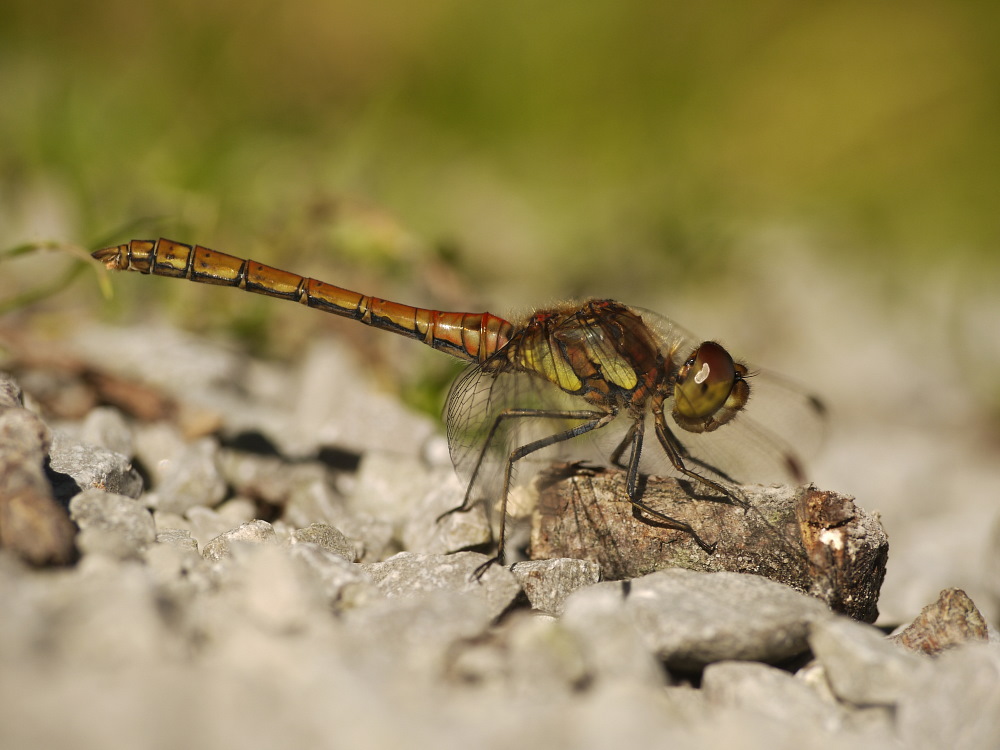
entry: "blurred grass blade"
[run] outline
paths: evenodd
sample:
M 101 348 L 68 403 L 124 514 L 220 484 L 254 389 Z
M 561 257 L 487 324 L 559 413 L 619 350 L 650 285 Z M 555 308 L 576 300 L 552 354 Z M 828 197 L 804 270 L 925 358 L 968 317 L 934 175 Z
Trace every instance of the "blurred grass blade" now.
M 41 241 L 22 244 L 0 251 L 0 263 L 39 251 L 56 250 L 73 256 L 77 259 L 59 276 L 48 283 L 40 285 L 8 299 L 0 301 L 0 315 L 27 307 L 35 303 L 57 294 L 70 286 L 77 277 L 89 267 L 94 267 L 89 251 L 78 245 L 52 241 Z M 97 280 L 103 296 L 107 299 L 112 296 L 112 288 L 106 272 L 102 269 L 97 269 Z

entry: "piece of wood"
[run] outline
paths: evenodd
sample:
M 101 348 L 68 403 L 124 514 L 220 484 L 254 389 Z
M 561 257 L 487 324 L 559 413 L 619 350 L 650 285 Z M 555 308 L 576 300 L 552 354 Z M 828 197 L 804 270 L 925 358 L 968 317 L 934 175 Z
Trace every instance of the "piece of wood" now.
M 888 553 L 888 541 L 878 519 L 858 508 L 850 497 L 806 487 L 768 487 L 750 485 L 739 488 L 748 503 L 747 509 L 721 498 L 695 493 L 690 484 L 672 478 L 648 477 L 643 488 L 642 501 L 655 511 L 689 525 L 714 551 L 706 552 L 692 535 L 634 507 L 627 498 L 623 471 L 596 469 L 574 464 L 559 464 L 537 478 L 540 496 L 532 521 L 530 556 L 534 559 L 569 557 L 599 562 L 606 580 L 630 579 L 664 568 L 677 567 L 701 571 L 728 571 L 762 575 L 824 600 L 832 609 L 869 623 L 878 616 L 877 602 Z

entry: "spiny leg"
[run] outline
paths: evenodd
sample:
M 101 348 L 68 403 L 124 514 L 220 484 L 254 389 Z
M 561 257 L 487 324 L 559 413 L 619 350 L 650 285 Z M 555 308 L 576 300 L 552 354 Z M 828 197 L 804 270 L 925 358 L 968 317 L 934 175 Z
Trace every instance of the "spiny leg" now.
M 610 464 L 621 469 L 627 469 L 628 465 L 621 462 L 621 458 L 626 448 L 632 446 L 634 451 L 635 435 L 636 431 L 640 431 L 644 421 L 640 419 L 633 422 L 621 441 L 612 452 L 609 457 Z M 642 437 L 639 437 L 639 443 L 641 448 Z
M 502 411 L 496 416 L 484 441 L 476 461 L 461 504 L 442 513 L 436 520 L 438 522 L 447 516 L 457 512 L 467 512 L 473 507 L 472 493 L 487 454 L 499 428 L 505 420 L 519 418 L 538 418 L 598 420 L 605 416 L 608 412 L 593 410 L 575 410 L 507 409 Z M 549 444 L 568 439 L 583 432 L 578 432 L 556 440 Z M 577 428 L 565 432 L 571 433 Z M 556 433 L 560 435 L 565 433 Z
M 553 419 L 588 419 L 584 423 L 572 428 L 528 443 L 517 448 L 510 453 L 505 465 L 504 479 L 499 512 L 500 522 L 497 555 L 476 568 L 471 577 L 477 580 L 495 563 L 503 564 L 505 555 L 506 517 L 506 510 L 514 463 L 532 453 L 550 446 L 606 426 L 617 416 L 617 412 L 587 411 L 526 410 L 518 409 L 502 413 L 498 416 L 490 433 L 491 438 L 495 432 L 495 428 L 501 419 L 515 417 L 531 417 Z M 465 503 L 454 510 L 464 510 L 475 479 L 475 473 L 470 483 Z M 480 464 L 485 454 L 486 446 L 480 457 Z
M 684 462 L 684 457 L 713 470 L 718 471 L 709 465 L 692 457 L 680 443 L 666 425 L 661 412 L 655 415 L 655 429 L 657 437 L 675 470 L 696 481 L 714 490 L 746 510 L 748 506 L 746 500 L 740 497 L 731 489 L 688 468 Z
M 644 429 L 645 419 L 643 414 L 635 419 L 626 435 L 626 439 L 630 447 L 629 460 L 627 466 L 626 483 L 627 493 L 630 500 L 635 502 L 639 494 L 638 488 L 639 468 L 644 437 Z M 617 448 L 613 457 L 615 464 L 619 464 L 622 453 L 626 444 L 624 439 L 622 444 Z
M 630 446 L 629 461 L 627 465 L 626 488 L 629 500 L 633 506 L 652 516 L 657 520 L 670 525 L 691 536 L 694 540 L 706 553 L 713 554 L 716 545 L 705 542 L 690 525 L 685 522 L 673 518 L 653 509 L 641 501 L 638 479 L 640 475 L 639 470 L 644 434 L 644 415 L 640 415 L 634 422 L 627 433 L 625 438 L 612 455 L 614 462 L 621 466 L 619 462 L 626 446 Z

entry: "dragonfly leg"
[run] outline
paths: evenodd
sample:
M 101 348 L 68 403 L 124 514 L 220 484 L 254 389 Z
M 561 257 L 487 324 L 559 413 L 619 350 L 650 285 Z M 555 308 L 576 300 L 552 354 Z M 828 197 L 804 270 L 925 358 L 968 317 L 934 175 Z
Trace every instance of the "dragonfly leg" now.
M 519 460 L 534 452 L 605 426 L 617 416 L 617 412 L 590 410 L 579 411 L 516 409 L 511 409 L 499 413 L 491 428 L 474 470 L 462 505 L 443 514 L 440 518 L 453 512 L 467 511 L 471 506 L 470 498 L 479 469 L 486 455 L 489 445 L 501 423 L 505 420 L 514 418 L 573 419 L 586 420 L 580 425 L 528 443 L 517 448 L 509 454 L 505 467 L 503 487 L 499 512 L 500 520 L 500 528 L 498 536 L 498 554 L 477 568 L 472 575 L 477 581 L 492 564 L 503 564 L 505 556 L 504 552 L 506 519 L 506 509 L 514 464 Z
M 666 425 L 661 413 L 656 413 L 655 427 L 657 437 L 675 470 L 717 492 L 746 510 L 748 506 L 747 502 L 731 489 L 710 478 L 706 477 L 687 467 L 685 459 L 719 474 L 729 481 L 735 484 L 734 480 L 708 464 L 691 456 L 678 441 Z
M 641 501 L 630 496 L 630 501 L 632 505 L 650 515 L 657 520 L 689 535 L 702 550 L 709 554 L 713 554 L 716 548 L 716 543 L 710 544 L 704 541 L 690 524 L 671 517 L 653 509 Z
M 621 469 L 627 469 L 628 465 L 621 462 L 621 458 L 624 453 L 626 448 L 632 446 L 633 450 L 635 449 L 635 432 L 640 431 L 643 420 L 634 421 L 621 441 L 609 456 L 609 461 L 611 465 Z M 642 439 L 640 435 L 639 442 L 641 447 Z
M 706 552 L 710 554 L 714 552 L 716 545 L 705 542 L 689 524 L 654 510 L 640 500 L 641 491 L 639 487 L 639 467 L 642 449 L 644 433 L 644 419 L 641 415 L 633 423 L 622 442 L 616 449 L 611 458 L 616 465 L 627 469 L 626 482 L 626 488 L 628 497 L 633 506 L 645 512 L 659 521 L 667 524 L 691 536 L 698 545 Z M 627 465 L 620 464 L 620 459 L 627 446 L 630 447 L 629 460 Z
M 598 420 L 606 416 L 608 412 L 593 410 L 565 411 L 526 409 L 507 409 L 498 414 L 490 428 L 476 461 L 461 504 L 442 513 L 436 520 L 438 522 L 455 512 L 468 512 L 473 506 L 473 490 L 481 468 L 498 430 L 505 420 L 520 418 L 536 418 Z M 577 428 L 563 432 L 550 442 L 545 443 L 544 447 L 571 438 L 588 431 L 589 429 L 576 432 Z M 565 433 L 566 437 L 558 437 Z M 612 411 L 611 418 L 616 414 Z
M 644 416 L 640 415 L 633 423 L 621 445 L 614 451 L 618 456 L 613 456 L 615 464 L 623 468 L 627 468 L 626 483 L 627 493 L 631 501 L 638 498 L 638 486 L 639 468 L 644 437 Z M 630 445 L 630 451 L 628 464 L 624 466 L 619 462 L 626 444 Z

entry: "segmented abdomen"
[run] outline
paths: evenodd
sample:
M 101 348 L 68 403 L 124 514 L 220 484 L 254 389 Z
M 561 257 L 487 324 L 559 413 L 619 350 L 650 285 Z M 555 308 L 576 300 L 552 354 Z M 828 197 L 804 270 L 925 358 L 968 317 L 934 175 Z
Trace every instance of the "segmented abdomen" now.
M 483 362 L 509 341 L 514 328 L 509 322 L 489 313 L 446 312 L 409 306 L 365 295 L 259 263 L 198 246 L 192 246 L 161 238 L 157 240 L 138 240 L 94 252 L 93 257 L 112 269 L 183 278 L 202 283 L 236 287 L 255 293 L 299 302 L 313 308 L 356 320 L 368 325 L 422 341 L 429 346 L 462 359 Z

